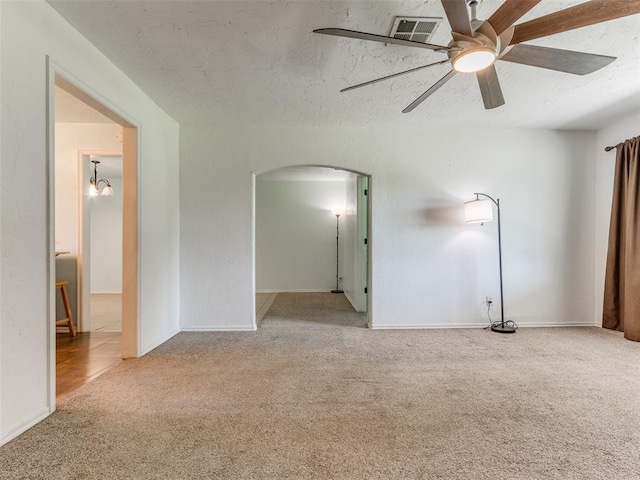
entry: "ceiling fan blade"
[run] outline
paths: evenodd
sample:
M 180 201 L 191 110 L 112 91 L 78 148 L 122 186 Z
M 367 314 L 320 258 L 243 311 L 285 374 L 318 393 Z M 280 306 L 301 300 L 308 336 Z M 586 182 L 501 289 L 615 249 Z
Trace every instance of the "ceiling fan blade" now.
M 516 44 L 566 31 L 615 19 L 634 14 L 640 13 L 640 0 L 592 0 L 533 20 L 516 25 L 511 44 Z
M 453 70 L 452 70 L 444 76 L 403 110 L 402 113 L 408 113 L 413 110 L 442 86 L 457 73 Z
M 429 64 L 411 69 L 393 74 L 383 77 L 379 78 L 356 85 L 345 88 L 339 91 L 344 92 L 348 91 L 365 86 L 400 76 L 410 73 L 418 71 L 425 68 L 442 64 L 450 62 L 448 59 L 442 61 Z
M 500 60 L 527 65 L 574 74 L 581 75 L 591 73 L 604 67 L 616 59 L 615 57 L 558 49 L 524 44 L 514 45 Z
M 485 108 L 486 109 L 491 109 L 499 107 L 505 104 L 505 102 L 495 67 L 493 64 L 483 70 L 476 73 L 482 96 Z
M 503 32 L 541 1 L 542 0 L 506 0 L 492 15 L 488 20 L 488 21 L 499 36 Z
M 446 52 L 449 47 L 408 40 L 362 32 L 355 31 L 337 28 L 324 28 L 315 30 L 312 32 L 323 34 L 356 39 L 407 46 Z
M 454 32 L 469 36 L 473 35 L 471 30 L 466 0 L 440 0 L 443 6 L 453 33 Z

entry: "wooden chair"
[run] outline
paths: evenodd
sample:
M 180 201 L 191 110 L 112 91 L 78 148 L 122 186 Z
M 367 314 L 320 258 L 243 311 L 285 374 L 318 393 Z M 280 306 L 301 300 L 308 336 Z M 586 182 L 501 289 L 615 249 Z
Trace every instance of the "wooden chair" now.
M 76 330 L 74 325 L 68 296 L 66 288 L 68 281 L 57 281 L 56 284 L 56 290 L 60 288 L 62 300 L 63 307 L 65 312 L 66 318 L 58 320 L 56 320 L 56 327 L 60 326 L 64 327 L 68 327 L 71 337 L 76 337 Z

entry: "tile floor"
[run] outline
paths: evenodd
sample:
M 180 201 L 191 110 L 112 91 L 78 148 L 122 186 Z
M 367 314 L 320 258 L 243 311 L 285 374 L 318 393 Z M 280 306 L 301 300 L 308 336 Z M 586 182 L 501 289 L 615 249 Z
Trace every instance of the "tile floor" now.
M 122 332 L 122 294 L 90 294 L 91 332 Z

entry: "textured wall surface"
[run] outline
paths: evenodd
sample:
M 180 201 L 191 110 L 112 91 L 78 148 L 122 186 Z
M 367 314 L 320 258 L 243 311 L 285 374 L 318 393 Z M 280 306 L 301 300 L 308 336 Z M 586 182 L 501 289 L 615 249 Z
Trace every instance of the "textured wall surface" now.
M 462 222 L 462 204 L 480 190 L 502 200 L 506 315 L 524 325 L 593 324 L 593 206 L 595 134 L 591 132 L 562 132 L 542 130 L 440 130 L 433 132 L 420 130 L 333 128 L 251 128 L 223 130 L 202 124 L 181 127 L 181 321 L 183 327 L 244 329 L 252 327 L 252 174 L 292 164 L 330 165 L 371 174 L 372 321 L 374 327 L 421 327 L 485 325 L 485 295 L 498 299 L 497 224 L 467 225 Z
M 47 55 L 61 68 L 90 88 L 93 94 L 113 105 L 141 126 L 139 242 L 142 253 L 138 261 L 141 283 L 139 348 L 144 351 L 163 341 L 177 331 L 179 306 L 177 281 L 179 269 L 178 125 L 44 1 L 28 2 L 0 2 L 1 80 L 0 84 L 1 130 L 0 155 L 2 166 L 0 210 L 2 221 L 0 229 L 1 246 L 0 323 L 0 442 L 4 442 L 51 412 L 48 385 L 52 365 L 47 351 L 52 339 L 47 336 L 49 293 L 47 286 L 49 255 L 47 218 L 49 214 L 47 164 Z

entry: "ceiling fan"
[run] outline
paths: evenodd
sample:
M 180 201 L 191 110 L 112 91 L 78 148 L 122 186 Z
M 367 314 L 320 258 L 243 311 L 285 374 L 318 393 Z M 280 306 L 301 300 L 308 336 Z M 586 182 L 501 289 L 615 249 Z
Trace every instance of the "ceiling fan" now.
M 498 107 L 505 103 L 494 63 L 499 60 L 580 75 L 591 73 L 611 63 L 615 57 L 530 45 L 523 42 L 630 15 L 640 13 L 640 0 L 593 0 L 516 25 L 516 21 L 542 0 L 506 0 L 485 22 L 476 18 L 477 0 L 441 0 L 452 30 L 452 42 L 444 46 L 337 28 L 314 29 L 315 33 L 400 45 L 425 49 L 448 55 L 447 59 L 390 75 L 346 88 L 340 92 L 347 91 L 393 78 L 436 65 L 451 63 L 451 70 L 403 110 L 403 114 L 411 112 L 458 73 L 475 73 L 478 81 L 485 108 L 490 109 Z

